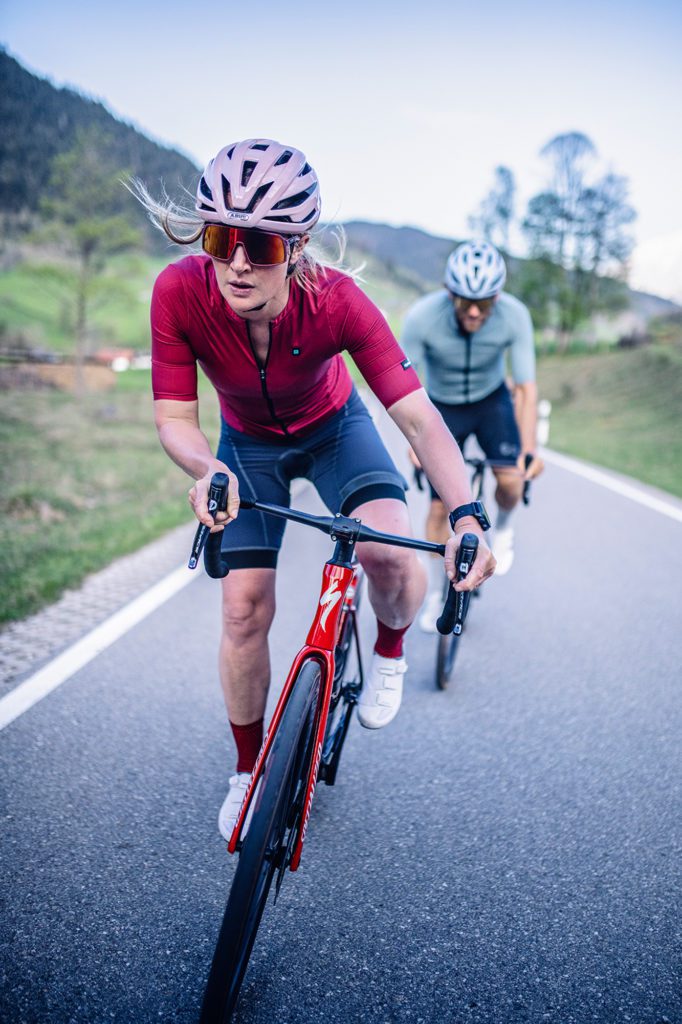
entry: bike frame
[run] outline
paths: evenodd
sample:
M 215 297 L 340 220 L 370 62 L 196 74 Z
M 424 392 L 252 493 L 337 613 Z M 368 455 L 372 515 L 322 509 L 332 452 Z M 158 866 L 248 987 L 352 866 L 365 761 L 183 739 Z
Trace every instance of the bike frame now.
M 324 565 L 320 595 L 315 615 L 304 645 L 295 656 L 266 733 L 228 846 L 228 851 L 233 854 L 238 848 L 240 834 L 280 723 L 284 709 L 289 699 L 299 672 L 305 662 L 309 660 L 317 661 L 321 669 L 321 687 L 315 731 L 314 755 L 309 770 L 301 818 L 302 824 L 297 837 L 289 867 L 294 872 L 299 866 L 320 765 L 335 673 L 335 649 L 346 614 L 353 612 L 359 570 L 355 564 L 339 564 L 331 560 Z

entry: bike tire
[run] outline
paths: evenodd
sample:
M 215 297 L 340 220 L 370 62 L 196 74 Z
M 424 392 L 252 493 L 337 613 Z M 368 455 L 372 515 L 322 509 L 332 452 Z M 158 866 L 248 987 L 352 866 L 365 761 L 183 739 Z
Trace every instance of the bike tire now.
M 454 634 L 444 635 L 439 635 L 437 648 L 436 671 L 436 685 L 439 690 L 444 690 L 448 688 L 453 672 L 461 635 Z
M 435 677 L 437 688 L 442 691 L 447 689 L 452 678 L 456 659 L 463 633 L 467 626 L 463 625 L 462 633 L 458 634 L 438 635 Z M 465 615 L 467 619 L 471 609 L 471 594 L 469 594 L 466 603 Z M 449 584 L 446 584 L 443 595 L 444 604 Z M 474 594 L 479 593 L 474 590 Z
M 290 847 L 291 831 L 301 823 L 291 819 L 301 785 L 305 786 L 313 753 L 314 724 L 316 719 L 322 668 L 310 659 L 301 666 L 283 714 L 265 767 L 248 831 L 244 839 L 209 973 L 201 1010 L 200 1024 L 228 1024 L 236 1004 L 273 879 Z

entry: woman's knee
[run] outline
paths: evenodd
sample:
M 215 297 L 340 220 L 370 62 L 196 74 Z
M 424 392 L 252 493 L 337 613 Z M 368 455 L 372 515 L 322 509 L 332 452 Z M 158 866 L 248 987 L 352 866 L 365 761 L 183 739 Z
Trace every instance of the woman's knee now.
M 233 570 L 223 583 L 222 626 L 224 636 L 234 642 L 243 642 L 258 636 L 267 635 L 273 620 L 275 611 L 275 589 L 274 582 L 275 572 L 271 569 Z
M 395 585 L 399 585 L 400 581 L 407 580 L 414 574 L 417 561 L 415 553 L 411 550 L 384 545 L 367 543 L 357 546 L 358 558 L 369 578 L 378 582 L 382 580 L 390 581 Z
M 379 531 L 404 536 L 413 536 L 407 508 L 404 502 L 396 499 L 387 498 L 372 501 L 358 507 L 352 514 L 362 520 L 363 524 Z M 408 574 L 415 558 L 414 552 L 406 549 L 380 544 L 366 542 L 357 545 L 358 558 L 368 575 L 387 575 L 400 576 Z

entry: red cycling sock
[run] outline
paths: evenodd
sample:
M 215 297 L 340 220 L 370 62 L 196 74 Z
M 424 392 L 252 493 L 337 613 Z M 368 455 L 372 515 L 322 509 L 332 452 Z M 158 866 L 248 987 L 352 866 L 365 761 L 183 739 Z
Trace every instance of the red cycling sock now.
M 237 725 L 230 721 L 230 725 L 233 733 L 238 752 L 237 773 L 252 772 L 263 740 L 263 732 L 264 718 L 262 717 L 248 725 Z
M 375 644 L 374 651 L 383 657 L 392 658 L 398 658 L 402 656 L 403 652 L 403 637 L 410 625 L 398 629 L 394 629 L 389 627 L 377 619 L 378 635 L 377 640 Z

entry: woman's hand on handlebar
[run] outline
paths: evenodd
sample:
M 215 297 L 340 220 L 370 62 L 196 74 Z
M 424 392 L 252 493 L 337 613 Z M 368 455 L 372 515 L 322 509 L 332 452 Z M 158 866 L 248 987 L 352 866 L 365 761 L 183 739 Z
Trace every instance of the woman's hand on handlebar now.
M 211 467 L 209 471 L 190 488 L 188 495 L 189 502 L 197 519 L 203 524 L 211 528 L 211 533 L 221 531 L 229 522 L 237 518 L 239 507 L 239 485 L 236 477 L 224 463 L 216 461 Z M 229 478 L 227 511 L 217 511 L 213 516 L 208 510 L 208 495 L 212 477 L 215 472 L 224 472 Z
M 468 526 L 449 538 L 446 544 L 445 557 L 445 568 L 446 574 L 450 580 L 454 580 L 456 576 L 456 555 L 462 536 L 465 532 L 474 533 L 478 536 L 479 542 L 478 549 L 475 560 L 467 576 L 454 585 L 454 589 L 458 591 L 474 590 L 494 574 L 496 561 L 491 551 L 487 545 L 483 533 L 478 529 L 473 529 L 467 518 Z

